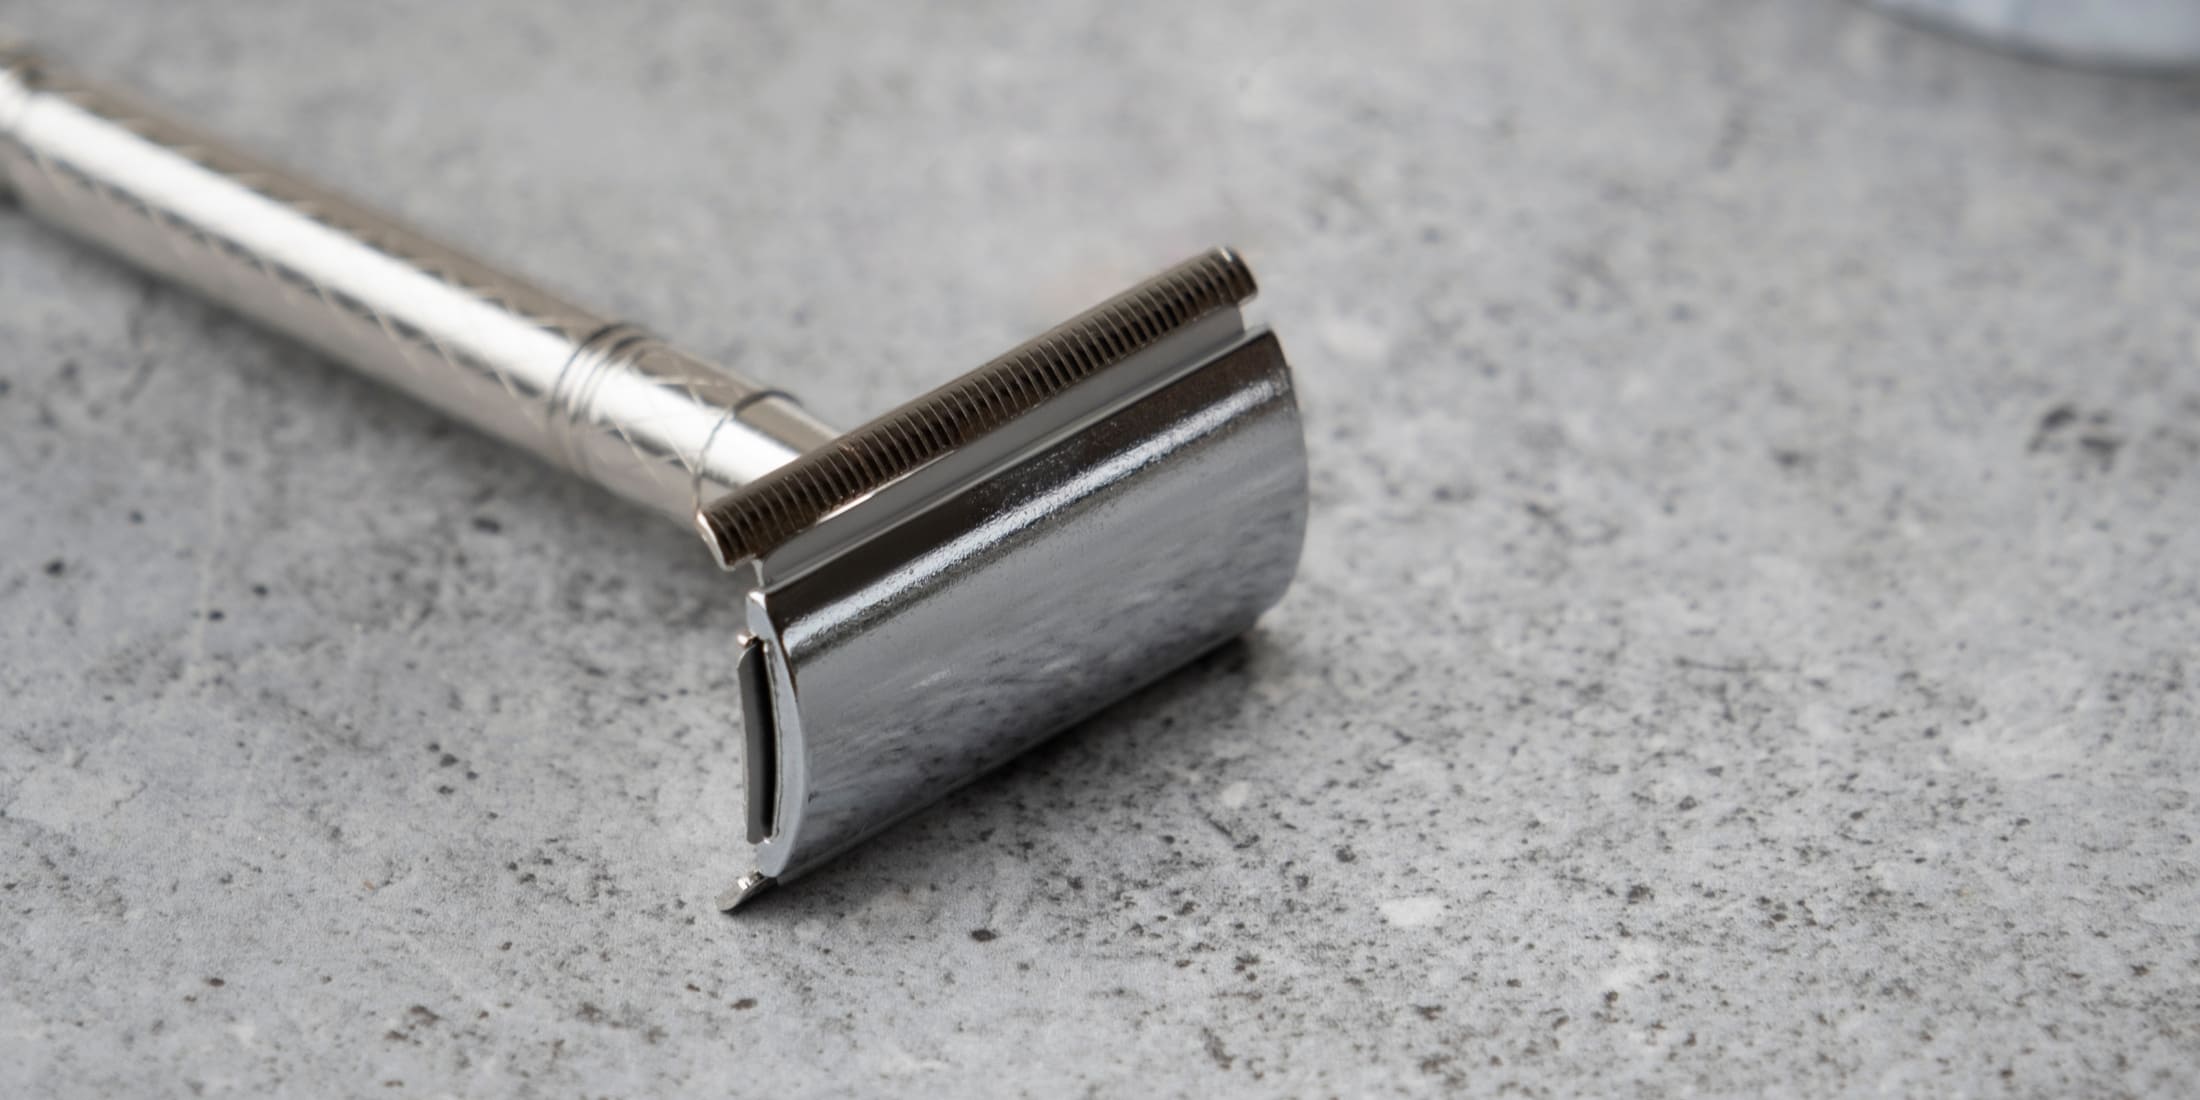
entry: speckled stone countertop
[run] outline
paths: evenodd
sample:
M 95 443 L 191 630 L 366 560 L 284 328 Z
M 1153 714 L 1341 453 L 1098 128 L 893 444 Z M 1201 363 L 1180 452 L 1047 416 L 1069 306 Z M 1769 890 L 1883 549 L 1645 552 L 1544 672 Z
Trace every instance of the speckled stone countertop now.
M 2200 1090 L 2200 85 L 2096 76 L 2003 58 L 1834 2 L 1541 3 L 938 5 L 274 4 L 16 3 L 0 21 L 87 70 L 122 78 L 259 149 L 593 303 L 797 391 L 841 424 L 875 413 L 1165 262 L 1220 240 L 1246 249 L 1298 368 L 1314 463 L 1314 524 L 1299 584 L 1256 632 L 737 918 L 709 905 L 734 872 L 741 769 L 721 587 L 693 539 L 28 222 L 0 215 L 0 1095 L 1343 1095 L 1809 1092 L 2189 1096 Z

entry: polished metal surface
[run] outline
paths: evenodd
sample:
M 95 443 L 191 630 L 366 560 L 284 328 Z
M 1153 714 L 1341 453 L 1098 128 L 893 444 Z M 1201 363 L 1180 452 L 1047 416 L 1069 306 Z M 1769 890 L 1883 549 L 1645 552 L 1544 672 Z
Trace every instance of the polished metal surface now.
M 842 435 L 832 447 L 815 450 L 711 504 L 698 518 L 701 532 L 725 566 L 765 551 L 872 490 L 976 441 L 1098 372 L 1114 370 L 1125 358 L 1218 311 L 1231 310 L 1257 293 L 1257 283 L 1243 261 L 1228 249 L 1215 249 L 1177 265 L 966 374 Z
M 2010 50 L 2070 64 L 2105 68 L 2189 72 L 2200 68 L 2200 0 L 1865 0 L 1872 5 L 1899 16 L 1965 35 Z
M 31 212 L 241 311 L 480 427 L 687 525 L 701 505 L 833 437 L 785 396 L 675 350 L 629 327 L 606 320 L 271 166 L 255 161 L 119 93 L 72 76 L 23 51 L 0 53 L 0 186 Z
M 1186 334 L 1205 346 L 1166 348 L 1122 371 L 1153 385 L 1125 395 L 1114 375 L 1061 399 L 1063 423 L 1034 425 L 1032 435 L 975 470 L 927 469 L 939 483 L 896 484 L 743 570 L 750 587 L 748 625 L 768 665 L 777 791 L 750 793 L 777 806 L 753 872 L 720 902 L 730 907 L 769 879 L 789 879 L 1246 628 L 1281 596 L 1295 571 L 1306 521 L 1306 458 L 1289 372 L 1273 334 L 1238 335 L 1231 331 Z
M 1191 259 L 967 375 L 836 439 L 789 398 L 581 309 L 22 53 L 0 49 L 0 186 L 31 212 L 189 286 L 701 532 L 729 575 L 747 627 L 722 656 L 736 670 L 747 732 L 749 870 L 720 901 L 728 908 L 797 875 L 1246 628 L 1282 595 L 1295 571 L 1307 516 L 1307 459 L 1288 367 L 1274 335 L 1246 329 L 1238 308 L 1256 286 L 1240 258 L 1222 249 Z

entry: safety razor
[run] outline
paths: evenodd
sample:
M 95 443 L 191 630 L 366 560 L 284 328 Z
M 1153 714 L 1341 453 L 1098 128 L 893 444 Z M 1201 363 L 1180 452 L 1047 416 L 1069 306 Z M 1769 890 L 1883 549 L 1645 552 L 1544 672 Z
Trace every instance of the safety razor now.
M 1289 369 L 1276 337 L 1241 314 L 1256 285 L 1241 257 L 1220 248 L 1179 264 L 956 379 L 845 433 L 834 434 L 788 395 L 682 353 L 632 325 L 607 320 L 15 47 L 0 50 L 0 185 L 25 209 L 696 531 L 729 576 L 719 598 L 737 602 L 744 627 L 714 659 L 732 664 L 745 738 L 745 813 L 726 812 L 727 832 L 743 831 L 752 857 L 719 903 L 727 909 L 795 877 L 1247 628 L 1285 591 L 1296 569 L 1307 516 L 1307 462 Z

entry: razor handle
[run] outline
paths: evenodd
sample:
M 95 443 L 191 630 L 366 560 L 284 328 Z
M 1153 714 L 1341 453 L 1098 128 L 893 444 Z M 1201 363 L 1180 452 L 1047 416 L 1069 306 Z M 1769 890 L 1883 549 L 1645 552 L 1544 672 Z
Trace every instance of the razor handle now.
M 0 186 L 28 210 L 699 532 L 721 565 L 745 628 L 735 637 L 745 742 L 749 866 L 718 899 L 726 909 L 792 879 L 1245 630 L 1283 595 L 1295 573 L 1308 515 L 1307 458 L 1290 369 L 1276 336 L 1243 315 L 1258 286 L 1241 256 L 1218 248 L 1178 263 L 947 383 L 837 435 L 787 397 L 587 311 L 27 54 L 0 48 Z
M 256 160 L 117 91 L 94 84 L 28 53 L 0 46 L 0 189 L 36 216 L 208 296 L 484 431 L 509 441 L 689 527 L 706 504 L 835 437 L 786 395 L 675 349 L 626 324 L 606 319 L 300 178 Z

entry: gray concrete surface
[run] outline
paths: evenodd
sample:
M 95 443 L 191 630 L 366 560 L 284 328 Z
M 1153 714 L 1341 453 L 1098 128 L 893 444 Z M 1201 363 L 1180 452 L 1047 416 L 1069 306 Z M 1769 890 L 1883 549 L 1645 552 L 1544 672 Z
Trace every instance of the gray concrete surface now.
M 1566 1095 L 1583 1093 L 2189 1096 L 2200 1089 L 2200 741 L 2200 87 L 2041 68 L 1824 2 L 951 5 L 161 4 L 12 2 L 0 23 L 496 258 L 801 391 L 846 423 L 956 372 L 1144 270 L 1218 239 L 1247 249 L 1299 368 L 1315 461 L 1315 525 L 1299 586 L 1256 633 L 736 919 L 708 905 L 739 864 L 730 609 L 691 539 L 22 220 L 0 213 L 0 1092 L 9 1095 Z

